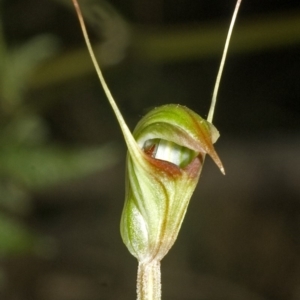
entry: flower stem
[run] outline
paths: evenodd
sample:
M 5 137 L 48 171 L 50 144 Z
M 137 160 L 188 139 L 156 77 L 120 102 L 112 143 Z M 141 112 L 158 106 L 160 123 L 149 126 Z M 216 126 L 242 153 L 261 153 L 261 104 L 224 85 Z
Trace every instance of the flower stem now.
M 138 269 L 137 282 L 137 300 L 161 300 L 161 280 L 160 261 L 155 260 L 147 263 L 139 263 Z

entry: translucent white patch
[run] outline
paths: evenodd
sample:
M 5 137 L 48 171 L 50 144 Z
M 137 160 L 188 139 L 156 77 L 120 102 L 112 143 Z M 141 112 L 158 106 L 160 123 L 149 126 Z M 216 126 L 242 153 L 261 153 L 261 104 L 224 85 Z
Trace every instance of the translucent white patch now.
M 160 139 L 153 139 L 145 142 L 143 149 L 149 155 L 157 159 L 158 159 L 170 162 L 182 168 L 188 165 L 198 154 L 198 153 L 190 149 L 172 142 L 166 140 Z

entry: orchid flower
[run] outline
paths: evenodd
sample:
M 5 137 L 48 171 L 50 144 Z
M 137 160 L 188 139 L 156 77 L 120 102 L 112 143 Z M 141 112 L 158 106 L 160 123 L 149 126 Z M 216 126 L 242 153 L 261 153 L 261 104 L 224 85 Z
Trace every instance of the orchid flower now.
M 77 0 L 73 0 L 88 49 L 102 86 L 113 109 L 122 131 L 128 148 L 126 172 L 126 192 L 125 203 L 121 219 L 121 235 L 124 243 L 132 255 L 136 257 L 138 261 L 137 300 L 161 300 L 160 262 L 175 242 L 182 223 L 191 197 L 196 187 L 206 154 L 210 156 L 224 175 L 224 167 L 213 146 L 220 135 L 212 123 L 217 94 L 231 34 L 241 0 L 237 2 L 230 26 L 217 78 L 212 101 L 207 120 L 203 119 L 196 113 L 184 106 L 172 104 L 162 106 L 154 109 L 144 116 L 137 125 L 133 133 L 128 128 L 107 86 L 92 49 Z

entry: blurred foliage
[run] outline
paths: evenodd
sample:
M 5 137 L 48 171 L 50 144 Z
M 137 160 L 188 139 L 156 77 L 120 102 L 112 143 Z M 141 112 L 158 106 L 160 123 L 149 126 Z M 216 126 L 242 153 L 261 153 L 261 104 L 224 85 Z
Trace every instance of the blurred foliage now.
M 0 256 L 7 255 L 13 255 L 30 251 L 31 252 L 37 244 L 38 239 L 35 235 L 31 233 L 31 231 L 26 228 L 18 222 L 7 216 L 3 214 L 0 214 Z
M 67 180 L 74 179 L 79 177 L 104 168 L 113 163 L 116 159 L 116 153 L 113 146 L 109 145 L 100 148 L 90 149 L 66 149 L 58 146 L 36 147 L 16 147 L 13 145 L 1 148 L 0 161 L 0 172 L 8 175 L 21 181 L 31 188 L 44 187 L 48 185 Z
M 49 128 L 46 122 L 33 106 L 28 104 L 25 97 L 30 76 L 42 62 L 58 53 L 58 41 L 53 35 L 42 35 L 34 37 L 23 44 L 13 48 L 8 48 L 5 42 L 1 22 L 0 23 L 0 257 L 28 252 L 38 253 L 43 247 L 43 243 L 47 243 L 46 239 L 37 233 L 33 233 L 24 223 L 21 219 L 30 212 L 31 200 L 31 190 L 42 188 L 68 180 L 78 178 L 103 169 L 117 161 L 116 147 L 112 145 L 106 145 L 102 147 L 86 148 L 71 148 L 56 144 L 50 139 Z

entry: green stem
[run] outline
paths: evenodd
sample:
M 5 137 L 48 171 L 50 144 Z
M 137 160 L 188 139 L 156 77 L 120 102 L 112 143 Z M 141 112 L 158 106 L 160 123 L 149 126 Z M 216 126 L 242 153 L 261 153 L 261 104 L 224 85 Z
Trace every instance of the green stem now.
M 161 300 L 161 280 L 160 261 L 155 260 L 147 263 L 139 263 L 138 269 L 137 282 L 137 300 Z

